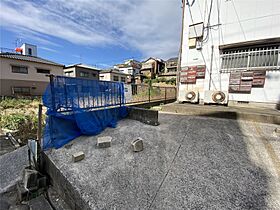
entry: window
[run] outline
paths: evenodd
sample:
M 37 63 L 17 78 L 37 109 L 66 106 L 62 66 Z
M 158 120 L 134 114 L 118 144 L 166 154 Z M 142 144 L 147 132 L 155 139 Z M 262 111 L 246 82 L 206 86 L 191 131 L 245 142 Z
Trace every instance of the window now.
M 121 82 L 125 82 L 124 83 L 126 82 L 126 78 L 125 77 L 121 77 Z
M 13 87 L 12 90 L 13 90 L 13 94 L 28 95 L 30 95 L 30 87 Z
M 65 72 L 65 76 L 71 77 L 75 76 L 74 75 L 73 71 L 67 71 L 69 72 Z
M 278 61 L 278 57 L 280 50 L 279 51 L 279 46 L 272 46 L 268 47 L 251 47 L 246 49 L 232 50 L 224 50 L 221 55 L 222 64 L 221 65 L 221 72 L 229 72 L 238 70 L 242 71 L 243 70 L 251 70 L 262 69 L 264 70 L 269 69 L 273 70 L 274 69 L 278 69 L 279 67 Z
M 117 81 L 119 81 L 119 77 L 117 76 L 113 76 L 113 81 L 119 82 Z
M 12 71 L 13 73 L 17 73 L 28 74 L 28 67 L 26 66 L 13 66 L 12 64 Z
M 96 73 L 92 73 L 93 78 L 94 77 L 97 77 L 97 74 Z
M 82 71 L 78 74 L 80 74 L 80 77 L 89 77 L 89 73 L 87 72 Z
M 30 48 L 28 48 L 28 55 L 32 55 L 32 49 Z
M 44 69 L 39 69 L 38 67 L 37 72 L 37 73 L 48 74 L 50 74 L 50 70 Z

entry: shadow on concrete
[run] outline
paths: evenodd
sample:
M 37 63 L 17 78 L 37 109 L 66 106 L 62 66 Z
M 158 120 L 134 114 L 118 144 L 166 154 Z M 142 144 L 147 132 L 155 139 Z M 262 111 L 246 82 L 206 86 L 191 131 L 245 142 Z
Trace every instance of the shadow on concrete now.
M 150 209 L 268 209 L 267 198 L 269 194 L 268 177 L 265 171 L 259 167 L 252 161 L 250 143 L 243 133 L 238 122 L 231 120 L 221 120 L 208 118 L 192 117 L 188 121 L 189 125 L 186 130 L 188 134 L 181 144 L 181 148 L 176 157 L 162 185 L 161 189 L 159 189 L 154 202 Z M 234 114 L 230 112 L 232 119 L 237 118 Z M 217 117 L 220 113 L 212 113 Z M 212 117 L 212 114 L 204 116 Z M 164 118 L 160 120 L 168 120 Z

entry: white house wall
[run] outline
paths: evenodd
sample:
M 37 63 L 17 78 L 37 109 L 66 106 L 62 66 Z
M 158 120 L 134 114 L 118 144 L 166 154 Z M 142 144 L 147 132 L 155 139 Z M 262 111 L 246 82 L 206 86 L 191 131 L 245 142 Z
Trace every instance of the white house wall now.
M 198 79 L 195 85 L 180 84 L 179 89 L 194 89 L 200 91 L 200 98 L 204 99 L 203 91 L 209 89 L 209 75 L 211 55 L 211 46 L 214 45 L 214 52 L 212 70 L 212 80 L 211 89 L 228 91 L 229 78 L 229 74 L 225 73 L 219 74 L 221 64 L 220 60 L 219 45 L 262 39 L 280 37 L 280 15 L 279 11 L 280 5 L 280 0 L 226 0 L 213 0 L 213 4 L 212 9 L 210 25 L 214 25 L 218 24 L 218 9 L 220 4 L 220 28 L 215 27 L 216 30 L 212 29 L 207 42 L 203 46 L 201 51 L 194 49 L 189 49 L 188 44 L 189 25 L 200 22 L 204 22 L 204 14 L 206 11 L 207 16 L 211 0 L 196 0 L 191 8 L 191 17 L 188 5 L 185 8 L 182 50 L 182 55 L 181 66 L 206 65 L 206 74 L 205 79 Z M 280 71 L 267 71 L 264 88 L 252 88 L 251 94 L 239 94 L 233 93 L 229 95 L 230 100 L 241 101 L 267 102 L 276 103 L 280 101 Z

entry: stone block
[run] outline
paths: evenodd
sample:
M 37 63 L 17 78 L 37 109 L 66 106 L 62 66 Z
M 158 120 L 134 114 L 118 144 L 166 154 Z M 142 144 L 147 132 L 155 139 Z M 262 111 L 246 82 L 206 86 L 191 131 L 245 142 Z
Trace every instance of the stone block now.
M 139 152 L 143 150 L 143 139 L 139 137 L 130 144 L 132 144 L 132 148 L 134 152 Z
M 25 200 L 26 200 L 28 192 L 28 191 L 24 186 L 23 182 L 21 181 L 19 181 L 16 186 L 17 188 L 17 193 L 19 201 L 21 202 Z
M 158 118 L 158 111 L 154 110 L 145 109 L 136 107 L 129 107 L 128 110 L 128 118 L 131 119 L 139 121 L 144 123 L 147 124 L 156 126 L 159 125 Z
M 98 137 L 97 140 L 97 146 L 100 148 L 104 148 L 111 147 L 112 136 L 111 138 L 111 136 L 105 136 L 101 137 Z
M 77 162 L 82 160 L 86 157 L 85 156 L 84 152 L 80 151 L 81 152 L 74 153 L 72 156 L 72 158 L 73 162 Z
M 26 168 L 23 171 L 23 184 L 25 188 L 29 190 L 33 190 L 37 189 L 37 185 L 38 171 L 32 169 Z
M 46 176 L 40 176 L 38 179 L 38 185 L 37 183 L 38 187 L 39 188 L 46 188 L 47 186 L 47 180 Z

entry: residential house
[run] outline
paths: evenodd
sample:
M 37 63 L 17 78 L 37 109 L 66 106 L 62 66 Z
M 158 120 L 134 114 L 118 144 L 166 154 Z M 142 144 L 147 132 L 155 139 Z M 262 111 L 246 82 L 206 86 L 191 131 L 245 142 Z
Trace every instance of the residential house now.
M 129 74 L 133 76 L 139 74 L 139 73 L 141 69 L 141 62 L 138 61 L 133 59 L 128 59 L 130 60 L 126 60 L 123 64 L 117 64 L 113 67 L 121 72 L 126 73 L 124 74 Z
M 146 78 L 150 78 L 152 79 L 156 78 L 159 74 L 164 72 L 165 64 L 163 60 L 161 59 L 151 57 L 149 58 L 143 62 L 142 63 L 142 67 L 140 73 L 144 75 Z
M 33 45 L 28 44 L 24 44 L 21 48 L 18 48 L 19 53 L 0 52 L 0 96 L 30 95 L 43 95 L 46 88 L 49 83 L 49 79 L 46 75 L 50 74 L 57 75 L 63 75 L 63 69 L 64 65 L 59 64 L 52 61 L 41 58 L 37 56 L 37 47 Z
M 70 65 L 65 67 L 63 71 L 64 71 L 64 75 L 69 77 L 73 77 L 87 79 L 92 79 L 99 80 L 99 75 L 100 69 L 98 69 L 94 67 L 83 64 L 79 63 L 81 64 L 76 64 Z
M 99 79 L 105 81 L 109 81 L 120 82 L 127 83 L 127 76 L 129 76 L 129 75 L 119 71 L 115 69 L 109 69 L 107 70 L 101 70 L 99 74 Z
M 164 72 L 159 74 L 158 77 L 161 78 L 166 78 L 167 80 L 169 79 L 176 78 L 177 71 L 178 57 L 176 57 L 168 59 L 165 63 L 165 68 Z
M 221 91 L 227 94 L 231 103 L 252 103 L 263 106 L 264 105 L 274 106 L 280 103 L 280 26 L 279 22 L 280 18 L 279 9 L 280 4 L 279 0 L 270 0 L 254 2 L 250 1 L 218 1 L 214 1 L 209 4 L 205 4 L 204 0 L 198 0 L 190 4 L 183 5 L 184 12 L 182 45 L 180 78 L 179 91 L 195 90 L 200 92 L 199 96 L 201 100 L 205 99 L 205 90 L 217 91 Z

